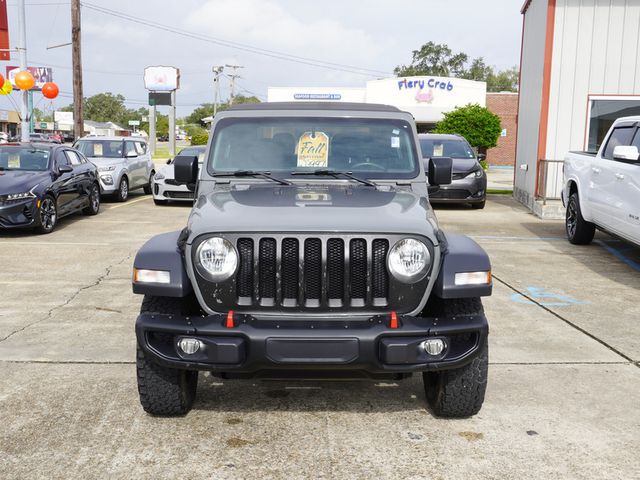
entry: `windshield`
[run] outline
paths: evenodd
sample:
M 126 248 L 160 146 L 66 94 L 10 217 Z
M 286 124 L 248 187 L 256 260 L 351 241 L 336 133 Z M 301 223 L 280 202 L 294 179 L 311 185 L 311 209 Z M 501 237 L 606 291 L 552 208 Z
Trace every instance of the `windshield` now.
M 123 142 L 120 140 L 80 140 L 73 146 L 87 157 L 100 158 L 123 158 Z
M 363 178 L 414 178 L 419 172 L 412 128 L 406 121 L 386 119 L 321 118 L 272 118 L 230 119 L 221 121 L 216 127 L 214 144 L 208 159 L 208 170 L 211 174 L 233 172 L 239 170 L 268 171 L 280 177 L 290 176 L 295 172 L 314 172 L 321 169 L 348 172 Z
M 25 147 L 0 147 L 0 170 L 36 171 L 47 171 L 49 164 L 50 153 L 48 150 L 36 149 Z
M 421 138 L 420 142 L 423 158 L 439 157 L 466 158 L 475 158 L 475 154 L 465 139 L 441 139 Z
M 198 158 L 198 164 L 202 164 L 204 159 L 205 149 L 203 148 L 186 148 L 181 150 L 178 154 L 178 156 L 183 156 L 181 155 L 190 156 L 197 156 Z

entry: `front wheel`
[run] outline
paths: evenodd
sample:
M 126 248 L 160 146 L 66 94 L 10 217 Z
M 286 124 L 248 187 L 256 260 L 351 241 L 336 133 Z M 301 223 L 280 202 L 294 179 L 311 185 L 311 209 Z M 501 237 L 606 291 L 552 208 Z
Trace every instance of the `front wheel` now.
M 50 195 L 45 195 L 39 206 L 38 212 L 40 224 L 37 228 L 39 233 L 46 234 L 51 233 L 54 229 L 57 223 L 57 206 L 55 198 Z
M 570 195 L 567 205 L 565 221 L 566 232 L 569 242 L 573 244 L 584 245 L 588 244 L 593 240 L 595 233 L 595 225 L 592 223 L 585 220 L 582 215 L 580 207 L 579 197 L 577 192 L 575 192 Z
M 117 191 L 115 193 L 115 200 L 119 202 L 123 202 L 127 200 L 129 193 L 129 186 L 127 177 L 123 176 L 120 181 Z
M 94 184 L 91 188 L 89 195 L 89 205 L 83 209 L 83 213 L 87 215 L 96 215 L 99 213 L 100 205 L 100 193 L 98 185 Z

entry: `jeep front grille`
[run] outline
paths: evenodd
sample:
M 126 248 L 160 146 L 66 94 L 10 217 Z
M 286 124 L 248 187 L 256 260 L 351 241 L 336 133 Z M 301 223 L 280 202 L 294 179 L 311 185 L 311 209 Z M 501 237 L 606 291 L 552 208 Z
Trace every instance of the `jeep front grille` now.
M 240 305 L 251 305 L 316 308 L 324 306 L 331 307 L 363 307 L 374 304 L 380 306 L 387 304 L 388 290 L 388 277 L 385 258 L 390 244 L 387 239 L 374 239 L 371 243 L 363 238 L 344 239 L 340 238 L 297 238 L 285 237 L 280 239 L 265 237 L 261 238 L 238 238 L 236 244 L 239 255 L 239 265 L 236 278 L 236 291 Z M 368 257 L 369 247 L 372 253 Z

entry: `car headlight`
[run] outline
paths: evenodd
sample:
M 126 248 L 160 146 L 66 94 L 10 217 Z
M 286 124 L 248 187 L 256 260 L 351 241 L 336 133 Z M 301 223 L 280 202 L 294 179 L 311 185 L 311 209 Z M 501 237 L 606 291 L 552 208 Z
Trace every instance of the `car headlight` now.
M 479 169 L 472 172 L 465 176 L 465 178 L 470 179 L 474 178 L 478 178 L 482 177 L 483 173 L 483 169 Z
M 12 201 L 21 200 L 29 198 L 35 198 L 36 196 L 31 192 L 33 191 L 27 191 L 29 192 L 24 192 L 6 195 L 6 200 L 8 201 Z
M 99 172 L 103 172 L 114 171 L 116 168 L 116 166 L 112 165 L 111 166 L 107 166 L 99 167 L 98 170 Z
M 427 273 L 430 265 L 431 259 L 429 250 L 423 242 L 411 238 L 407 238 L 399 241 L 393 246 L 389 253 L 387 262 L 390 273 L 398 280 L 404 283 L 414 283 L 423 279 Z
M 235 273 L 238 263 L 238 256 L 236 250 L 232 244 L 225 239 L 218 237 L 213 237 L 204 241 L 197 247 L 196 256 L 196 262 L 199 272 L 208 279 L 215 282 L 219 282 L 227 279 Z
M 161 180 L 165 179 L 165 175 L 163 173 L 159 172 L 157 172 L 154 177 L 154 180 Z

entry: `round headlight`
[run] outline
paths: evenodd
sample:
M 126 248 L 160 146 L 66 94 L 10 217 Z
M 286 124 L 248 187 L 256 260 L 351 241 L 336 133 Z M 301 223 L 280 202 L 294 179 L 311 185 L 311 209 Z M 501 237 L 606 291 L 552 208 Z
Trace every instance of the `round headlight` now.
M 388 267 L 391 274 L 398 280 L 405 283 L 413 283 L 423 279 L 428 271 L 430 264 L 430 254 L 426 245 L 420 241 L 408 238 L 397 242 L 390 251 L 388 257 Z
M 199 245 L 196 252 L 197 263 L 201 273 L 210 280 L 217 282 L 225 280 L 232 276 L 237 268 L 238 260 L 237 252 L 230 242 L 222 238 L 214 237 L 206 240 Z

